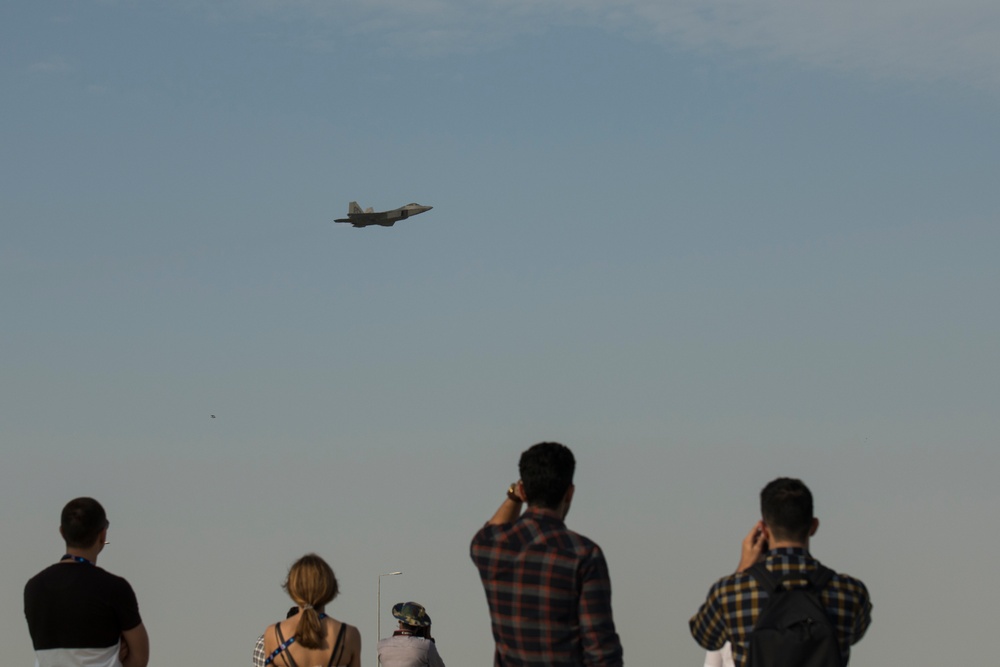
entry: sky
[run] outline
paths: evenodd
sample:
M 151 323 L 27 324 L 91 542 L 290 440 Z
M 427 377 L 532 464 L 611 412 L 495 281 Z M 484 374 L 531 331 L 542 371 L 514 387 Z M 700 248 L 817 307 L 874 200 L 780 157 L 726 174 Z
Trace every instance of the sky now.
M 249 665 L 254 639 L 291 604 L 280 586 L 293 560 L 313 550 L 331 562 L 343 590 L 327 611 L 362 631 L 362 665 L 374 667 L 377 627 L 388 633 L 392 603 L 414 599 L 427 607 L 446 664 L 489 664 L 493 649 L 485 597 L 468 554 L 469 541 L 516 479 L 519 453 L 542 439 L 564 442 L 577 454 L 576 494 L 567 525 L 600 543 L 609 559 L 615 617 L 629 664 L 701 665 L 702 653 L 686 629 L 712 582 L 736 568 L 742 538 L 758 518 L 757 493 L 775 476 L 799 476 L 813 489 L 820 526 L 811 550 L 825 564 L 866 581 L 874 603 L 873 623 L 850 664 L 952 664 L 981 660 L 1000 588 L 990 573 L 997 548 L 1000 376 L 1000 187 L 1000 5 L 984 0 L 845 0 L 838 3 L 608 0 L 177 0 L 54 0 L 0 5 L 0 527 L 0 636 L 7 665 L 34 660 L 20 602 L 24 582 L 63 554 L 57 519 L 65 501 L 90 494 L 106 506 L 112 525 L 99 565 L 132 581 L 151 640 L 152 664 Z M 335 225 L 351 200 L 380 211 L 416 201 L 434 210 L 386 229 Z

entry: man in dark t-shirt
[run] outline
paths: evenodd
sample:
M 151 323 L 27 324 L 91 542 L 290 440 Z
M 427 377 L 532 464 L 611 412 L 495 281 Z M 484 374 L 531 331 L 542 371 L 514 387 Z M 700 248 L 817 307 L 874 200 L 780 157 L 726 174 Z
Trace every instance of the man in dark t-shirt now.
M 103 507 L 93 498 L 78 498 L 67 504 L 62 513 L 60 531 L 66 543 L 66 553 L 59 562 L 50 566 L 29 580 L 24 589 L 24 610 L 36 655 L 38 667 L 56 667 L 85 665 L 89 667 L 147 667 L 149 652 L 148 637 L 140 616 L 135 594 L 126 580 L 97 567 L 96 561 L 105 544 L 109 525 Z

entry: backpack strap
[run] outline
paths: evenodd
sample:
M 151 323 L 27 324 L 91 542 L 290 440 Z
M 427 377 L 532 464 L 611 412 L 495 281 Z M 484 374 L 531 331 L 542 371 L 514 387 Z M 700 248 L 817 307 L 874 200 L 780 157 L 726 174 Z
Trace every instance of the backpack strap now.
M 746 570 L 757 582 L 760 587 L 770 595 L 781 585 L 782 580 L 765 567 L 762 562 L 757 562 Z
M 822 565 L 819 563 L 816 569 L 808 573 L 807 577 L 816 592 L 821 591 L 829 582 L 835 574 L 833 570 Z

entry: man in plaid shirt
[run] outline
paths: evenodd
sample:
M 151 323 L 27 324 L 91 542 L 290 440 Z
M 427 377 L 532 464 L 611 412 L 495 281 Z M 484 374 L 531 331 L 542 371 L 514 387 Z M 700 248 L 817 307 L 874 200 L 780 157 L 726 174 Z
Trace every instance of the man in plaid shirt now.
M 813 502 L 810 490 L 799 479 L 777 478 L 760 491 L 762 520 L 757 523 L 743 541 L 740 563 L 736 573 L 718 580 L 710 589 L 706 601 L 689 623 L 692 635 L 703 648 L 717 651 L 727 640 L 731 641 L 734 660 L 737 667 L 744 667 L 747 663 L 749 636 L 768 596 L 748 571 L 756 562 L 763 562 L 766 568 L 778 575 L 815 570 L 820 563 L 809 554 L 809 539 L 816 531 L 820 522 L 813 516 Z M 871 604 L 867 590 L 862 582 L 844 574 L 834 574 L 819 595 L 832 624 L 836 627 L 843 666 L 847 665 L 851 646 L 863 637 L 871 621 Z M 789 584 L 797 586 L 797 579 Z
M 541 667 L 622 666 L 622 649 L 612 616 L 610 580 L 602 549 L 587 538 L 565 528 L 564 520 L 574 495 L 573 476 L 576 462 L 571 451 L 561 444 L 544 441 L 523 452 L 519 465 L 521 480 L 509 488 L 503 504 L 473 539 L 470 554 L 480 573 L 490 610 L 495 646 L 494 663 L 496 667 Z M 523 502 L 528 509 L 521 515 Z

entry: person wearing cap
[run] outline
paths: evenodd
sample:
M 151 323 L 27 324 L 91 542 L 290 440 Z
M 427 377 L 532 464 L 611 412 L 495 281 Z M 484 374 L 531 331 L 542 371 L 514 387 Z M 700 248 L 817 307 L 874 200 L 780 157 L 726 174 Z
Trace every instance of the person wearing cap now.
M 437 650 L 435 641 L 431 636 L 431 619 L 423 606 L 415 602 L 400 602 L 393 606 L 392 614 L 399 622 L 399 626 L 392 636 L 379 641 L 377 647 L 379 662 L 384 667 L 444 667 L 444 663 Z

